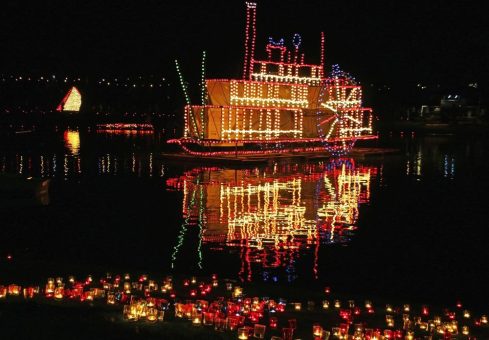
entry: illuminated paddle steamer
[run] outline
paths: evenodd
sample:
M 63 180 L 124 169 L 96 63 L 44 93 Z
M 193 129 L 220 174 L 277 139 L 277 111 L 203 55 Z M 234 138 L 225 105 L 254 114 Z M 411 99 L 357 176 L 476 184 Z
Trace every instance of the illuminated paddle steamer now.
M 362 107 L 362 89 L 355 79 L 334 64 L 329 75 L 325 76 L 324 34 L 321 33 L 319 64 L 307 64 L 304 60 L 304 53 L 300 52 L 301 38 L 298 34 L 294 35 L 291 50 L 286 47 L 283 39 L 276 41 L 270 38 L 266 46 L 267 60 L 255 60 L 256 17 L 257 5 L 252 2 L 246 2 L 246 20 L 245 49 L 242 79 L 206 79 L 202 97 L 202 105 L 185 105 L 183 137 L 168 142 L 180 145 L 186 153 L 206 157 L 231 155 L 235 156 L 283 154 L 326 153 L 333 155 L 343 155 L 349 152 L 357 140 L 377 138 L 372 132 L 372 109 Z

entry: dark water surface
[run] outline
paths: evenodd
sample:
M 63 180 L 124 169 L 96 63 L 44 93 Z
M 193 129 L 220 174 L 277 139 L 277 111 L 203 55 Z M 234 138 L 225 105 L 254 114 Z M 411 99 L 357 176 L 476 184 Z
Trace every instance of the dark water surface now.
M 381 137 L 378 144 L 401 149 L 398 154 L 362 160 L 345 159 L 301 164 L 279 164 L 247 169 L 225 169 L 213 166 L 170 163 L 159 156 L 164 144 L 164 138 L 150 134 L 80 132 L 68 129 L 55 135 L 29 134 L 16 136 L 0 145 L 0 171 L 31 176 L 51 178 L 50 206 L 1 206 L 0 282 L 41 283 L 48 277 L 73 274 L 80 275 L 114 272 L 149 273 L 161 276 L 169 273 L 203 275 L 214 273 L 246 282 L 266 281 L 270 284 L 294 284 L 300 289 L 328 285 L 341 292 L 371 297 L 381 296 L 412 301 L 453 303 L 460 298 L 476 308 L 486 308 L 489 303 L 487 210 L 489 139 L 479 136 L 422 136 L 390 134 Z

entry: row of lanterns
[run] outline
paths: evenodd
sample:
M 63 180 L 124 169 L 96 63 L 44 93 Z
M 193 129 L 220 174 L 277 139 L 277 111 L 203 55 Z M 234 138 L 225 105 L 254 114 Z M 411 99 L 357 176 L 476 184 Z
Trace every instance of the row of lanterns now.
M 170 308 L 174 307 L 174 317 L 188 320 L 195 326 L 212 326 L 217 331 L 237 331 L 237 339 L 264 338 L 268 328 L 273 333 L 278 333 L 279 317 L 281 312 L 298 313 L 302 311 L 303 302 L 288 303 L 282 299 L 276 300 L 264 297 L 246 297 L 243 288 L 228 281 L 224 285 L 227 297 L 218 297 L 211 301 L 204 299 L 216 288 L 220 286 L 216 275 L 205 281 L 198 282 L 196 277 L 185 279 L 177 285 L 183 289 L 177 298 L 172 276 L 168 276 L 160 283 L 149 279 L 147 275 L 142 275 L 133 282 L 129 274 L 113 277 L 109 274 L 97 283 L 89 275 L 84 281 L 78 281 L 70 275 L 66 283 L 63 278 L 48 278 L 43 290 L 39 287 L 22 287 L 16 284 L 0 287 L 0 299 L 10 296 L 22 296 L 27 299 L 39 296 L 55 300 L 76 299 L 83 301 L 104 300 L 111 305 L 119 304 L 123 305 L 122 315 L 124 320 L 154 322 L 163 321 Z M 312 335 L 315 340 L 326 339 L 397 339 L 414 340 L 416 335 L 431 336 L 436 335 L 446 339 L 456 336 L 470 337 L 469 320 L 475 327 L 488 326 L 488 317 L 484 315 L 474 319 L 470 310 L 462 309 L 461 303 L 457 303 L 455 311 L 444 309 L 442 315 L 432 315 L 428 305 L 421 306 L 420 313 L 415 316 L 409 303 L 397 308 L 389 304 L 385 306 L 385 330 L 368 328 L 365 322 L 358 321 L 363 316 L 376 314 L 373 302 L 367 299 L 361 309 L 354 300 L 342 301 L 338 299 L 324 299 L 320 305 L 323 310 L 332 310 L 342 320 L 328 331 L 319 323 L 312 324 Z M 296 318 L 289 318 L 285 326 L 281 328 L 281 336 L 283 340 L 292 339 L 297 326 Z M 314 311 L 317 307 L 315 301 L 307 301 L 307 311 Z M 329 298 L 331 290 L 327 286 L 324 291 Z

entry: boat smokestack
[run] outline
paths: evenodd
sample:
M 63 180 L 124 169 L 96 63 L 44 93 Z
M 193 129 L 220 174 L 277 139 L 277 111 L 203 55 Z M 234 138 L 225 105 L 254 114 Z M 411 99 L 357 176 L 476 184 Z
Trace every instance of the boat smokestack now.
M 321 66 L 320 70 L 321 74 L 320 77 L 323 78 L 325 73 L 325 36 L 324 32 L 321 32 L 320 59 L 320 66 Z
M 244 51 L 243 77 L 243 79 L 251 79 L 251 75 L 253 71 L 253 65 L 255 45 L 256 35 L 256 14 L 257 2 L 246 2 L 246 19 Z

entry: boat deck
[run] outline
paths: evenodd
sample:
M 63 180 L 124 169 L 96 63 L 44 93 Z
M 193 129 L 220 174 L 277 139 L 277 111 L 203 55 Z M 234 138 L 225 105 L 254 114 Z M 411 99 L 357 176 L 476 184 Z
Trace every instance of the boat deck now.
M 217 163 L 231 165 L 247 165 L 266 164 L 276 162 L 280 162 L 292 160 L 297 160 L 302 161 L 327 159 L 331 158 L 329 155 L 316 152 L 286 153 L 246 156 L 239 155 L 219 156 L 199 156 L 182 153 L 164 153 L 160 154 L 161 158 L 173 161 L 195 163 Z M 364 159 L 368 157 L 383 156 L 386 154 L 394 154 L 399 152 L 399 149 L 385 148 L 360 148 L 355 148 L 346 156 L 356 159 Z

